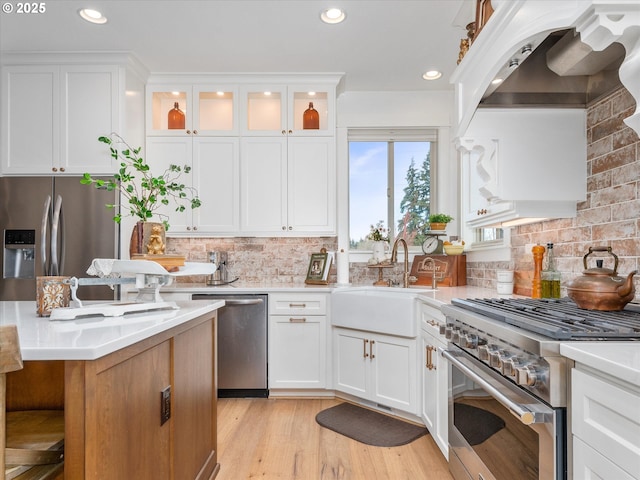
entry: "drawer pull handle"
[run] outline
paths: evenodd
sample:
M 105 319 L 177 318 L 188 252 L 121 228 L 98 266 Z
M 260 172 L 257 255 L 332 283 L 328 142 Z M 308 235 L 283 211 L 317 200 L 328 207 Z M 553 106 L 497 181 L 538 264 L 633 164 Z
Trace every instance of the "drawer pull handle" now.
M 290 303 L 289 306 L 289 308 L 306 308 L 306 304 L 304 303 L 294 304 L 296 303 Z
M 306 318 L 296 318 L 290 317 L 289 320 L 290 323 L 304 323 L 306 322 Z

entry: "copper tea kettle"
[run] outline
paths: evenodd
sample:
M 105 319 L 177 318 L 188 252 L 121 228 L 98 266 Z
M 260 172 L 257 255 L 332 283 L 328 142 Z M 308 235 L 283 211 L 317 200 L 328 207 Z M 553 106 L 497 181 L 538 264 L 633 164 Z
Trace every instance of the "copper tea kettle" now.
M 611 247 L 590 247 L 588 252 L 583 259 L 585 269 L 582 276 L 576 278 L 567 285 L 568 296 L 581 308 L 590 310 L 617 311 L 624 309 L 625 305 L 633 299 L 635 294 L 635 288 L 632 277 L 638 272 L 633 270 L 626 278 L 617 276 L 618 258 L 612 251 Z M 587 269 L 587 258 L 594 252 L 606 252 L 614 257 L 614 270 L 602 268 L 602 259 L 596 261 L 597 267 Z

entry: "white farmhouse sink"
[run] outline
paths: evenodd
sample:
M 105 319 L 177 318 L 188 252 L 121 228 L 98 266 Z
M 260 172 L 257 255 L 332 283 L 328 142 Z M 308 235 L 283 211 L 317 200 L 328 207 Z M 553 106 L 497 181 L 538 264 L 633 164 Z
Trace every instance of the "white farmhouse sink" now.
M 358 287 L 333 290 L 331 298 L 331 317 L 332 325 L 342 327 L 407 337 L 417 337 L 417 319 L 416 315 L 417 305 L 416 297 L 429 290 L 425 289 L 382 287 Z

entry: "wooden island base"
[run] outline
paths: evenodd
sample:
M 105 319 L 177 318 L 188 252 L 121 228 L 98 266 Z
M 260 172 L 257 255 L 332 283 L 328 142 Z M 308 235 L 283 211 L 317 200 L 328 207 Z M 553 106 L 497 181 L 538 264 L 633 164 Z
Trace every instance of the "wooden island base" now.
M 216 313 L 212 312 L 95 360 L 25 361 L 23 370 L 7 375 L 7 410 L 65 408 L 65 455 L 64 480 L 122 479 L 127 478 L 180 480 L 186 479 L 209 480 L 215 478 L 219 469 L 217 461 L 217 440 L 215 366 L 215 329 Z

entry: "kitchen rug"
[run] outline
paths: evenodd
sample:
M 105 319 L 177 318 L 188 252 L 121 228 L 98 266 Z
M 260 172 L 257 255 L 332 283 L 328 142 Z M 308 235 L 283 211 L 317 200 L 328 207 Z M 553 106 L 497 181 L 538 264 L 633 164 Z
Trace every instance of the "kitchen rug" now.
M 460 431 L 470 445 L 478 445 L 505 427 L 505 423 L 503 419 L 496 415 L 486 410 L 473 406 L 455 402 L 454 405 L 454 413 L 456 428 Z
M 428 429 L 377 412 L 348 403 L 342 403 L 319 412 L 316 417 L 317 423 L 326 428 L 365 444 L 384 447 L 390 447 L 404 445 L 428 433 Z

